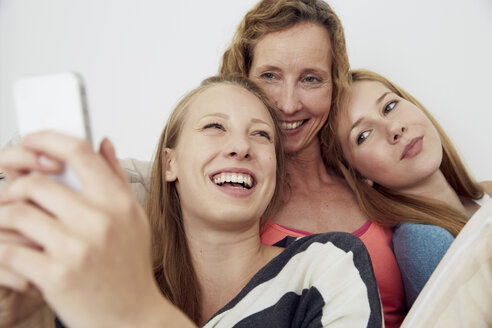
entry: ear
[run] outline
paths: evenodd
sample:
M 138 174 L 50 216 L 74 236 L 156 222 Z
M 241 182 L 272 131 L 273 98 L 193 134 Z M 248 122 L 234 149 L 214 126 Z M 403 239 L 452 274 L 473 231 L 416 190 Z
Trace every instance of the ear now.
M 375 183 L 371 180 L 366 178 L 363 178 L 362 181 L 368 185 L 368 186 L 372 188 L 374 184 Z
M 177 167 L 175 157 L 175 152 L 173 149 L 169 148 L 165 148 L 163 151 L 163 161 L 164 159 L 163 167 L 165 178 L 167 182 L 177 181 Z

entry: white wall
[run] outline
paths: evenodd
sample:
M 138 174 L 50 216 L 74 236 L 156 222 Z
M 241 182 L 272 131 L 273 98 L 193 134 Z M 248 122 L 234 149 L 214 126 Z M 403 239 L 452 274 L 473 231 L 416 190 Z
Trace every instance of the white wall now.
M 151 157 L 158 137 L 169 112 L 184 93 L 198 84 L 203 78 L 216 73 L 220 57 L 241 18 L 257 0 L 183 0 L 177 1 L 141 0 L 0 0 L 0 144 L 4 144 L 16 130 L 16 120 L 12 109 L 11 84 L 14 79 L 25 74 L 49 73 L 70 70 L 80 72 L 85 79 L 93 133 L 97 142 L 107 135 L 115 142 L 120 157 L 134 157 L 145 160 Z M 491 179 L 492 140 L 487 133 L 492 120 L 492 32 L 492 4 L 491 0 L 409 1 L 381 0 L 328 0 L 339 15 L 345 27 L 351 65 L 355 68 L 370 68 L 389 77 L 412 93 L 432 111 L 450 135 L 478 179 Z

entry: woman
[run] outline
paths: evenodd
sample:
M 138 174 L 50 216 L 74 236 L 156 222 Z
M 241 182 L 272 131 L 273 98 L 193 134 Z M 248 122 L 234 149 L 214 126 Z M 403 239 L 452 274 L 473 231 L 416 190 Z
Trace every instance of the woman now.
M 399 225 L 394 234 L 395 253 L 402 272 L 408 306 L 411 306 L 454 239 L 469 219 L 488 197 L 484 190 L 487 185 L 481 185 L 473 180 L 446 134 L 429 112 L 412 96 L 382 76 L 368 70 L 354 70 L 352 74 L 352 86 L 347 103 L 332 122 L 333 133 L 330 159 L 338 169 L 337 173 L 348 181 L 367 216 L 383 226 Z M 489 182 L 487 192 L 492 192 Z
M 382 301 L 386 327 L 396 327 L 400 325 L 406 312 L 404 291 L 398 266 L 392 250 L 391 242 L 393 230 L 371 222 L 359 208 L 353 194 L 343 179 L 334 174 L 327 160 L 331 155 L 326 146 L 329 142 L 329 123 L 343 92 L 348 88 L 348 76 L 349 66 L 343 30 L 340 20 L 324 1 L 308 0 L 264 0 L 257 4 L 244 18 L 238 28 L 231 44 L 224 54 L 220 73 L 239 73 L 250 78 L 257 83 L 277 109 L 284 137 L 288 182 L 280 211 L 267 222 L 262 231 L 262 241 L 272 244 L 288 235 L 297 236 L 330 231 L 350 232 L 361 238 L 370 253 Z
M 39 172 L 19 177 L 7 185 L 1 196 L 0 228 L 13 230 L 24 235 L 35 244 L 30 246 L 0 245 L 0 264 L 37 286 L 63 322 L 72 327 L 192 326 L 192 322 L 203 327 L 261 326 L 328 327 L 332 325 L 351 327 L 380 327 L 382 323 L 380 301 L 368 254 L 361 242 L 351 234 L 333 233 L 283 241 L 282 248 L 262 244 L 259 235 L 261 220 L 275 212 L 281 190 L 283 157 L 280 134 L 274 112 L 256 87 L 244 78 L 211 78 L 183 99 L 172 114 L 161 136 L 153 168 L 151 189 L 147 208 L 151 229 L 142 210 L 126 184 L 109 144 L 103 141 L 101 157 L 92 152 L 86 143 L 56 134 L 45 132 L 25 138 L 21 147 L 4 151 L 0 156 L 0 164 L 11 177 L 35 169 L 46 173 L 60 170 L 59 162 L 67 162 L 80 178 L 83 186 L 80 194 L 70 191 Z M 148 253 L 150 247 L 149 231 L 152 231 L 153 272 Z M 45 155 L 40 161 L 38 153 Z

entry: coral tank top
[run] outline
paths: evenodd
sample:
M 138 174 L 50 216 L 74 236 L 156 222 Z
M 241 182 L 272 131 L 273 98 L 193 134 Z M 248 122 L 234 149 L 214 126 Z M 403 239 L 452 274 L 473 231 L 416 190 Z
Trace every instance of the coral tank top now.
M 352 233 L 360 238 L 365 245 L 370 255 L 380 294 L 384 315 L 385 327 L 391 328 L 400 326 L 406 314 L 405 297 L 402 281 L 398 265 L 393 252 L 392 241 L 393 229 L 383 227 L 368 221 L 360 228 Z M 263 226 L 261 230 L 261 239 L 263 243 L 272 245 L 281 240 L 287 236 L 300 237 L 312 234 L 305 231 L 294 229 L 277 224 L 271 221 L 267 221 Z

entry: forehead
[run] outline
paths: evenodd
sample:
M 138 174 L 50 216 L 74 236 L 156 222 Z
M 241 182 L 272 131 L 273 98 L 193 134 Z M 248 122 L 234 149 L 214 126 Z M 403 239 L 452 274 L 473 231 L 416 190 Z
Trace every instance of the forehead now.
M 254 48 L 253 66 L 263 65 L 267 65 L 283 66 L 287 64 L 308 65 L 322 66 L 319 68 L 329 69 L 331 64 L 331 43 L 328 31 L 321 25 L 314 23 L 301 23 L 285 30 L 268 33 L 260 39 Z
M 390 91 L 390 89 L 380 82 L 376 81 L 357 81 L 352 84 L 350 93 L 349 110 L 350 114 L 368 111 L 372 110 L 376 107 L 376 103 L 379 98 L 386 93 Z
M 390 90 L 382 83 L 375 81 L 359 81 L 351 83 L 350 98 L 348 104 L 341 113 L 340 119 L 338 121 L 338 135 L 343 139 L 343 135 L 350 133 L 350 129 L 354 122 L 367 115 L 379 110 L 376 104 L 377 99 Z
M 191 103 L 185 123 L 198 120 L 208 115 L 218 113 L 224 114 L 232 118 L 239 118 L 243 120 L 261 119 L 269 124 L 273 124 L 272 118 L 263 102 L 250 92 L 242 87 L 234 85 L 221 84 L 212 86 L 197 95 Z

